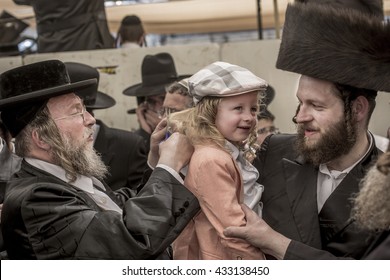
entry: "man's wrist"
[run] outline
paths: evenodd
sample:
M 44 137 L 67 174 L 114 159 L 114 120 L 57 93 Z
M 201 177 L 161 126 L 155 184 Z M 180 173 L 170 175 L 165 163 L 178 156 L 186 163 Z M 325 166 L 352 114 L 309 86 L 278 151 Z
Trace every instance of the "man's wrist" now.
M 265 249 L 264 247 L 264 253 L 271 255 L 280 260 L 283 260 L 285 256 L 290 243 L 291 243 L 291 239 L 288 238 L 278 233 L 277 232 L 278 237 L 277 235 L 273 240 L 271 248 Z
M 177 172 L 169 166 L 162 164 L 158 163 L 156 167 L 162 168 L 168 172 L 173 176 L 182 184 L 184 184 L 184 182 L 182 178 L 181 177 L 178 172 Z

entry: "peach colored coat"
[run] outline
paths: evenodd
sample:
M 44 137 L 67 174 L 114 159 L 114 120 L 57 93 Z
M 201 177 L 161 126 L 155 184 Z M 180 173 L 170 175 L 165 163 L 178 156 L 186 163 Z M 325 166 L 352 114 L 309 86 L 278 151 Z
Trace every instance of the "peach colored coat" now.
M 244 226 L 246 223 L 245 216 L 241 208 L 240 204 L 243 200 L 243 188 L 241 174 L 238 167 L 230 154 L 217 147 L 203 146 L 195 146 L 195 150 L 190 162 L 188 172 L 186 176 L 184 184 L 198 199 L 201 207 L 200 211 L 189 223 L 173 244 L 174 255 L 174 259 L 179 260 L 217 260 L 222 259 L 226 260 L 233 259 L 264 259 L 263 253 L 258 249 L 252 246 L 248 243 L 240 239 L 228 238 L 223 235 L 223 230 L 228 226 Z

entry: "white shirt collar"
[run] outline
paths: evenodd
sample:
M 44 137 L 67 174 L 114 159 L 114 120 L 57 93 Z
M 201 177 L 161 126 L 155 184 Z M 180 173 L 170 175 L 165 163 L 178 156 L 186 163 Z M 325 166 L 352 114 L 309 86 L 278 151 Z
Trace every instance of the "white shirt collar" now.
M 61 167 L 57 165 L 48 162 L 33 158 L 26 157 L 25 160 L 33 166 L 45 171 L 62 180 L 87 193 L 94 193 L 94 184 L 101 188 L 105 190 L 104 185 L 100 181 L 93 177 L 90 178 L 83 175 L 78 175 L 75 182 L 71 182 L 66 178 L 66 174 L 65 170 Z

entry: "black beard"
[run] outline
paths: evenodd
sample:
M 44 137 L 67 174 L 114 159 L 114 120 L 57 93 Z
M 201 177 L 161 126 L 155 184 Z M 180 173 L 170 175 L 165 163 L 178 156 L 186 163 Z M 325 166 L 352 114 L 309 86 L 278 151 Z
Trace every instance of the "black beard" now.
M 356 142 L 357 129 L 356 125 L 352 125 L 352 121 L 342 119 L 321 136 L 317 143 L 309 147 L 307 145 L 304 133 L 305 128 L 305 124 L 299 124 L 297 130 L 298 130 L 298 134 L 296 142 L 296 149 L 305 159 L 307 161 L 315 166 L 326 163 L 348 153 Z

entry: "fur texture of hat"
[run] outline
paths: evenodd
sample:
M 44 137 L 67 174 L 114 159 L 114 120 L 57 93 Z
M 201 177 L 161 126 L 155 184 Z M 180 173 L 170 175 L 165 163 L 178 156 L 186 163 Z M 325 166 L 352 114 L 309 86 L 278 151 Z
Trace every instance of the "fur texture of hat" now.
M 296 2 L 307 3 L 322 5 L 329 7 L 332 7 L 338 9 L 340 8 L 345 9 L 353 9 L 361 12 L 371 16 L 376 16 L 382 19 L 384 18 L 383 1 L 381 0 L 296 0 Z
M 276 66 L 280 69 L 359 88 L 381 91 L 390 91 L 390 80 L 389 76 L 390 62 L 390 25 L 382 21 L 377 17 L 373 17 L 352 9 L 335 8 L 311 3 L 295 3 L 288 5 L 282 39 Z
M 116 103 L 115 99 L 110 96 L 109 95 L 98 90 L 100 75 L 97 69 L 88 65 L 74 62 L 64 62 L 69 75 L 71 82 L 76 82 L 88 79 L 96 78 L 97 82 L 95 86 L 84 89 L 80 89 L 75 93 L 82 98 L 85 106 L 89 109 L 104 109 L 109 108 L 115 105 Z

